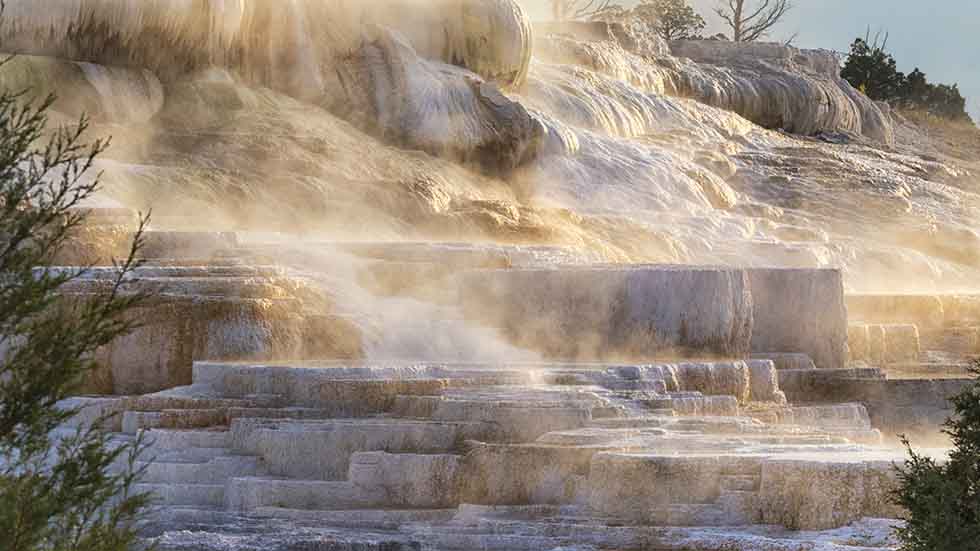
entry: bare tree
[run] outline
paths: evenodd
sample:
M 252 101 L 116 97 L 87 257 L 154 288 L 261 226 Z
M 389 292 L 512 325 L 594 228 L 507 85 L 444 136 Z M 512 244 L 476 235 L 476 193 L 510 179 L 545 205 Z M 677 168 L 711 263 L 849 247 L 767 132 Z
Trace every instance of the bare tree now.
M 753 42 L 766 35 L 793 7 L 791 0 L 720 0 L 715 12 L 719 15 L 732 30 L 732 40 L 736 42 Z
M 590 19 L 612 8 L 613 0 L 550 0 L 554 20 L 559 21 L 564 21 L 584 19 Z

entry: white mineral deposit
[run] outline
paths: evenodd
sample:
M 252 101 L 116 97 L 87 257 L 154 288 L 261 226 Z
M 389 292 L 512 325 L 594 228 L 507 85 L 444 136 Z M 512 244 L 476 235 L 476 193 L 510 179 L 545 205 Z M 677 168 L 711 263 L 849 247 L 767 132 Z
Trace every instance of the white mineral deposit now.
M 949 444 L 939 430 L 951 410 L 946 398 L 970 383 L 964 365 L 980 351 L 980 158 L 955 157 L 918 126 L 841 79 L 839 54 L 778 43 L 688 40 L 666 43 L 647 26 L 622 22 L 534 23 L 517 0 L 6 0 L 0 47 L 19 56 L 0 68 L 0 85 L 58 92 L 53 121 L 91 115 L 94 135 L 113 135 L 112 147 L 98 159 L 104 205 L 92 208 L 81 239 L 58 259 L 63 265 L 103 264 L 63 290 L 80 295 L 108 285 L 134 231 L 134 212 L 153 209 L 153 224 L 132 284 L 151 296 L 133 315 L 148 323 L 106 348 L 87 394 L 64 405 L 83 408 L 63 436 L 112 411 L 119 443 L 147 434 L 146 471 L 138 488 L 156 496 L 141 535 L 164 551 L 467 551 L 633 550 L 774 551 L 893 550 L 900 511 L 889 498 L 904 452 L 898 434 L 941 460 Z

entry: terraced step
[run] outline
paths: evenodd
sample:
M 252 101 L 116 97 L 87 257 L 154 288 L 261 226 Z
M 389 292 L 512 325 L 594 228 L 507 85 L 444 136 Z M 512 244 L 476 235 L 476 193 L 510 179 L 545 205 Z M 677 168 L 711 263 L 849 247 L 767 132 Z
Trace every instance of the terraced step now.
M 242 477 L 229 479 L 227 506 L 234 511 L 251 511 L 261 507 L 313 510 L 386 509 L 433 509 L 457 506 L 456 477 L 458 456 L 447 454 L 392 454 L 381 452 L 354 453 L 351 460 L 349 480 L 338 481 L 307 480 L 264 477 Z
M 738 509 L 731 509 L 723 505 L 712 503 L 710 504 L 680 504 L 654 509 L 648 512 L 647 518 L 650 523 L 661 526 L 731 526 L 749 524 L 749 518 Z
M 779 387 L 785 394 L 790 403 L 836 403 L 841 401 L 840 388 L 847 385 L 848 381 L 859 380 L 884 380 L 886 376 L 882 369 L 877 367 L 853 367 L 841 369 L 806 369 L 800 370 L 794 369 L 778 371 L 778 381 Z
M 240 398 L 220 398 L 209 396 L 183 396 L 164 393 L 154 394 L 125 399 L 125 408 L 130 411 L 151 412 L 169 410 L 190 410 L 244 408 L 275 408 L 288 406 L 281 395 L 252 395 Z
M 370 413 L 385 412 L 396 395 L 435 396 L 454 386 L 531 385 L 535 369 L 494 365 L 452 364 L 433 362 L 400 362 L 323 361 L 252 364 L 213 362 L 194 362 L 194 383 L 218 395 L 235 398 L 260 393 L 283 395 L 291 405 L 309 407 L 327 407 L 331 401 L 353 406 L 362 401 L 361 409 L 371 409 Z
M 391 414 L 401 417 L 425 418 L 437 421 L 479 423 L 486 427 L 479 439 L 490 441 L 529 442 L 548 432 L 583 427 L 592 420 L 593 410 L 587 404 L 605 404 L 601 402 L 583 402 L 574 407 L 565 406 L 557 402 L 543 404 L 531 401 L 491 401 L 475 399 L 452 399 L 444 397 L 398 396 Z
M 437 524 L 449 522 L 457 513 L 457 509 L 438 509 L 400 510 L 378 509 L 362 509 L 327 511 L 283 508 L 279 507 L 257 507 L 250 510 L 249 514 L 255 517 L 280 519 L 314 524 L 318 526 L 381 530 L 397 530 L 403 526 L 416 523 Z
M 654 411 L 673 410 L 677 415 L 686 416 L 703 416 L 707 415 L 728 416 L 737 416 L 739 412 L 738 402 L 734 396 L 705 396 L 698 392 L 690 392 L 684 393 L 679 392 L 675 393 L 668 393 L 660 397 L 641 401 L 644 405 Z
M 185 463 L 198 464 L 207 462 L 217 458 L 227 457 L 233 455 L 228 448 L 198 447 L 189 447 L 181 449 L 159 450 L 151 448 L 144 452 L 140 457 L 141 460 L 148 461 L 170 463 Z
M 761 480 L 761 475 L 722 475 L 720 478 L 720 484 L 722 491 L 745 491 L 752 492 L 758 490 Z
M 225 504 L 231 511 L 249 512 L 270 507 L 282 509 L 292 509 L 321 511 L 330 510 L 349 510 L 379 508 L 387 505 L 384 494 L 370 494 L 348 481 L 328 481 L 254 477 L 239 477 L 231 479 L 228 483 L 227 499 Z
M 944 351 L 959 355 L 970 355 L 980 352 L 980 327 L 974 326 L 962 326 L 958 327 L 948 327 L 938 330 L 922 331 L 920 335 L 923 350 L 931 350 Z
M 771 360 L 777 370 L 796 369 L 816 369 L 816 366 L 812 358 L 803 353 L 762 353 L 758 354 L 753 354 L 751 357 L 758 360 Z
M 223 484 L 229 479 L 235 477 L 257 476 L 264 470 L 258 457 L 225 455 L 199 463 L 154 461 L 146 463 L 138 463 L 137 467 L 145 469 L 140 482 L 150 484 Z
M 760 408 L 747 411 L 747 415 L 771 425 L 792 425 L 833 430 L 839 429 L 852 430 L 871 430 L 871 421 L 867 409 L 863 404 L 853 403 L 802 406 Z
M 211 508 L 219 508 L 224 506 L 225 484 L 173 483 L 141 483 L 133 485 L 134 492 L 149 493 L 155 505 L 176 506 L 189 506 Z
M 188 448 L 229 448 L 231 444 L 231 433 L 226 430 L 183 430 L 154 428 L 145 435 L 152 450 L 180 450 Z
M 263 457 L 272 475 L 315 480 L 343 480 L 347 478 L 352 455 L 359 452 L 380 451 L 429 454 L 447 453 L 458 447 L 464 440 L 482 437 L 493 428 L 479 423 L 458 423 L 381 418 L 365 419 L 337 419 L 312 421 L 253 419 L 237 419 L 232 422 L 233 445 L 236 451 Z
M 650 428 L 661 428 L 671 423 L 671 418 L 675 415 L 673 410 L 654 410 L 649 412 L 649 415 L 642 416 L 605 419 L 596 419 L 587 424 L 588 427 L 615 429 L 624 429 L 633 428 L 637 429 Z
M 200 429 L 212 427 L 227 427 L 234 419 L 243 418 L 274 419 L 326 419 L 334 416 L 335 411 L 315 408 L 296 407 L 280 408 L 234 408 L 192 409 L 179 409 L 150 412 L 126 411 L 122 417 L 122 433 L 133 434 L 142 429 Z
M 221 409 L 206 409 L 192 410 L 177 409 L 171 410 L 145 412 L 141 411 L 127 411 L 123 413 L 122 422 L 122 432 L 126 434 L 135 434 L 140 430 L 161 428 L 174 429 L 189 429 L 213 427 L 227 425 L 228 419 L 226 411 Z

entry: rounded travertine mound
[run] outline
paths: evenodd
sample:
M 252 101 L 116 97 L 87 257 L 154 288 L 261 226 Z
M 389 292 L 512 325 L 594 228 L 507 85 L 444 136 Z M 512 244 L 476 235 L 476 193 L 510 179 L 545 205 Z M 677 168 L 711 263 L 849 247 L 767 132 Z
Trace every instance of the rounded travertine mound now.
M 480 165 L 488 172 L 505 172 L 522 164 L 534 156 L 543 130 L 523 106 L 504 95 L 495 84 L 476 78 L 473 74 L 424 59 L 407 43 L 388 33 L 379 33 L 377 39 L 366 43 L 337 65 L 337 74 L 344 87 L 342 105 L 335 105 L 333 109 L 389 142 L 418 148 L 433 154 Z
M 800 50 L 779 44 L 765 43 L 742 44 L 719 41 L 698 40 L 670 42 L 670 52 L 641 44 L 632 35 L 565 32 L 549 25 L 543 29 L 548 34 L 536 44 L 536 59 L 548 63 L 577 65 L 626 82 L 653 93 L 693 98 L 703 103 L 733 112 L 763 127 L 807 135 L 823 132 L 846 132 L 863 135 L 888 144 L 895 140 L 890 116 L 871 100 L 840 78 L 836 53 L 822 50 Z
M 13 51 L 153 70 L 165 78 L 216 65 L 231 68 L 266 85 L 309 93 L 321 91 L 337 59 L 358 47 L 371 25 L 383 26 L 406 37 L 422 56 L 461 66 L 505 86 L 520 86 L 526 74 L 531 55 L 531 32 L 527 16 L 513 0 L 441 0 L 433 2 L 414 0 L 380 0 L 352 3 L 341 0 L 303 0 L 292 2 L 261 0 L 222 1 L 124 0 L 69 0 L 53 3 L 39 3 L 33 0 L 8 1 L 3 36 L 4 47 Z
M 894 133 L 890 119 L 873 101 L 853 88 L 839 76 L 839 64 L 835 53 L 822 50 L 799 50 L 785 45 L 770 43 L 743 44 L 720 41 L 691 40 L 671 42 L 672 55 L 694 61 L 697 65 L 680 62 L 673 81 L 677 93 L 694 97 L 708 104 L 732 110 L 764 127 L 781 128 L 793 133 L 809 135 L 821 132 L 853 132 L 886 143 L 894 142 Z
M 29 90 L 40 97 L 51 93 L 58 96 L 53 108 L 59 113 L 75 119 L 84 114 L 97 120 L 118 123 L 146 123 L 163 107 L 164 97 L 162 85 L 150 71 L 144 70 L 106 67 L 89 63 L 25 55 L 21 55 L 10 59 L 0 67 L 0 87 L 9 90 Z
M 96 85 L 108 90 L 106 74 L 123 71 L 107 67 L 125 67 L 158 75 L 168 90 L 168 99 L 207 69 L 220 66 L 246 82 L 270 88 L 303 101 L 328 106 L 333 112 L 398 145 L 476 164 L 492 172 L 506 172 L 534 156 L 541 130 L 522 106 L 506 97 L 499 88 L 517 88 L 525 81 L 531 54 L 531 28 L 521 8 L 511 0 L 380 0 L 350 4 L 340 0 L 298 0 L 290 3 L 264 0 L 178 2 L 161 0 L 134 2 L 102 0 L 76 0 L 38 9 L 37 3 L 19 0 L 9 4 L 8 21 L 0 37 L 6 48 L 53 58 L 82 60 L 87 73 L 97 74 Z
M 520 87 L 526 77 L 532 54 L 532 32 L 529 20 L 520 6 L 513 0 L 384 0 L 373 2 L 362 2 L 357 6 L 344 6 L 349 10 L 360 13 L 360 23 L 374 24 L 394 30 L 403 36 L 422 57 L 464 67 L 491 81 L 507 87 Z M 441 32 L 432 30 L 441 28 Z

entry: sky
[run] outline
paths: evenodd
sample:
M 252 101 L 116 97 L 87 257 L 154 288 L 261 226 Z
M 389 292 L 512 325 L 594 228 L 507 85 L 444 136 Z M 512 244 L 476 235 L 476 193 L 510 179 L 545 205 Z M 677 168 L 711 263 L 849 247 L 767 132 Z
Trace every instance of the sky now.
M 794 0 L 796 7 L 773 32 L 772 39 L 785 39 L 799 32 L 794 44 L 802 48 L 823 48 L 846 52 L 854 38 L 864 37 L 870 28 L 872 36 L 877 32 L 889 33 L 888 49 L 896 59 L 901 70 L 907 73 L 917 67 L 926 73 L 931 83 L 958 83 L 974 119 L 980 124 L 980 0 Z M 691 0 L 691 4 L 709 21 L 709 33 L 722 31 L 720 20 L 711 12 L 718 0 Z M 518 0 L 536 21 L 549 19 L 548 0 Z M 623 5 L 634 5 L 637 0 L 622 0 Z

